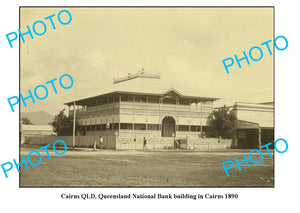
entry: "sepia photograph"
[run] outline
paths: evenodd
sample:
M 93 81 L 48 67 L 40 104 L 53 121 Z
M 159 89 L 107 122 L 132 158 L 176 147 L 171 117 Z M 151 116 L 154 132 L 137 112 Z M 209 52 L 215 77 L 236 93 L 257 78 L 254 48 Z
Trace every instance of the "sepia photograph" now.
M 283 50 L 285 37 L 274 37 L 274 7 L 21 7 L 19 8 L 20 18 L 19 44 L 20 52 L 20 97 L 9 98 L 10 109 L 14 112 L 19 106 L 20 112 L 20 162 L 19 187 L 27 187 L 191 187 L 195 188 L 208 187 L 274 187 L 274 157 L 276 148 L 274 143 L 274 49 Z M 14 33 L 8 36 L 9 44 L 15 48 Z

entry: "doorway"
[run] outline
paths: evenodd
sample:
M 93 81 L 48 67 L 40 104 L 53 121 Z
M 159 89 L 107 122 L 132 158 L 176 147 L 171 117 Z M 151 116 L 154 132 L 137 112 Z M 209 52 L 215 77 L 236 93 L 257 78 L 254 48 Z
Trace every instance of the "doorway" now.
M 164 117 L 162 121 L 162 137 L 172 137 L 176 135 L 175 128 L 175 119 L 171 116 L 166 116 L 168 117 Z

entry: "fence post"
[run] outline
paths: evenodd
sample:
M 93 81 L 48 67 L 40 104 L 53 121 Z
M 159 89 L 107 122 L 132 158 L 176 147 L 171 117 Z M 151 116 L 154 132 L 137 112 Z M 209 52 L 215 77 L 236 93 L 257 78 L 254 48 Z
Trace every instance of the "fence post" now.
M 78 134 L 77 137 L 77 144 L 79 148 L 80 146 L 79 147 L 80 144 L 80 134 Z

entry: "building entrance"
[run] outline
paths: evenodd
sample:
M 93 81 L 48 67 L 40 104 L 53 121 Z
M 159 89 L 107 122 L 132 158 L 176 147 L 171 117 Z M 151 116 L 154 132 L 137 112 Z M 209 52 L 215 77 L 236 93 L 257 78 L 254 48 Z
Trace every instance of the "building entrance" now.
M 171 137 L 175 136 L 175 119 L 173 117 L 169 116 L 165 117 L 164 117 L 162 121 L 162 137 Z

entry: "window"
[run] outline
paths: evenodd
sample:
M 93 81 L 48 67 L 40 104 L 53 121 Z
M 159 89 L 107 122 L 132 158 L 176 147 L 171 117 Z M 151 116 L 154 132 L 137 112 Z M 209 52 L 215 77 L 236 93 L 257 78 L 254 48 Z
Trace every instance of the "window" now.
M 163 100 L 163 104 L 176 104 L 176 100 L 172 98 L 164 98 Z
M 101 130 L 101 125 L 96 125 L 96 130 L 99 131 Z
M 189 126 L 187 125 L 179 125 L 178 130 L 179 131 L 189 131 Z
M 83 126 L 80 126 L 79 128 L 80 134 L 84 136 L 85 134 L 86 136 L 86 129 L 85 128 L 87 127 Z
M 119 123 L 114 123 L 113 125 L 113 129 L 116 130 L 120 129 L 119 128 Z
M 159 130 L 159 124 L 148 124 L 148 130 Z
M 182 105 L 190 105 L 190 104 L 189 100 L 183 99 L 179 99 L 179 104 Z
M 199 126 L 191 126 L 191 131 L 200 132 L 201 131 L 201 127 Z
M 137 130 L 146 130 L 146 124 L 134 124 L 134 129 Z
M 133 129 L 133 124 L 131 123 L 121 123 L 120 125 L 120 129 Z

